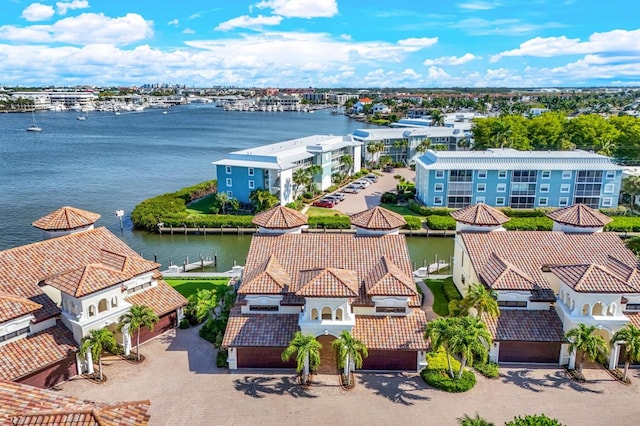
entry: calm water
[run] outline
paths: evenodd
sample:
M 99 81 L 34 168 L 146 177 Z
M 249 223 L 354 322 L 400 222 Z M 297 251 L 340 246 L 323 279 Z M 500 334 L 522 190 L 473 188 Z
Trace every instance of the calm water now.
M 36 114 L 37 123 L 43 130 L 39 134 L 24 131 L 31 123 L 31 114 L 0 114 L 0 250 L 36 241 L 41 238 L 40 232 L 29 224 L 65 204 L 102 214 L 97 226 L 105 226 L 118 235 L 145 258 L 158 261 L 166 268 L 170 262 L 181 264 L 188 256 L 190 261 L 217 254 L 219 270 L 227 270 L 235 263 L 244 264 L 251 236 L 209 236 L 158 235 L 132 231 L 128 215 L 137 203 L 154 195 L 169 192 L 213 178 L 214 168 L 211 163 L 222 158 L 231 151 L 314 134 L 348 134 L 367 125 L 339 116 L 330 115 L 330 110 L 302 113 L 227 112 L 210 104 L 173 107 L 165 115 L 159 110 L 120 114 L 92 112 L 85 121 L 76 120 L 78 113 L 70 112 L 60 113 L 42 112 Z M 418 266 L 432 262 L 435 255 L 446 260 L 453 253 L 452 239 L 424 238 L 414 237 L 409 242 L 413 262 Z M 121 209 L 126 213 L 122 232 L 114 211 Z

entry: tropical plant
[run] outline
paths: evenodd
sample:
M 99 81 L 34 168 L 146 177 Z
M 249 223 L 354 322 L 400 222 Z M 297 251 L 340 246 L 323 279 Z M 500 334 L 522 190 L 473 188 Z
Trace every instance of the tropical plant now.
M 340 160 L 340 164 L 344 167 L 345 167 L 348 176 L 351 176 L 354 162 L 354 160 L 353 156 L 348 154 L 345 154 L 341 156 Z
M 187 313 L 194 318 L 196 323 L 201 323 L 208 318 L 217 304 L 216 292 L 209 289 L 198 289 L 195 294 L 191 294 L 188 298 Z
M 622 192 L 628 194 L 632 200 L 630 202 L 631 206 L 634 206 L 636 202 L 636 198 L 640 193 L 640 176 L 629 176 L 622 179 L 621 188 Z
M 437 110 L 433 110 L 430 112 L 430 116 L 432 121 L 432 125 L 438 127 L 444 126 L 444 122 L 445 118 L 444 114 L 441 111 Z
M 115 338 L 113 333 L 105 328 L 95 329 L 90 331 L 90 333 L 82 338 L 79 350 L 81 356 L 84 357 L 90 352 L 94 360 L 97 359 L 99 368 L 99 380 L 103 381 L 102 366 L 102 352 L 106 349 L 116 346 Z
M 466 414 L 462 417 L 457 419 L 461 426 L 494 426 L 494 423 L 488 421 L 481 417 L 476 412 L 476 416 L 472 417 Z
M 159 321 L 157 314 L 149 307 L 145 305 L 132 305 L 128 312 L 122 315 L 119 319 L 118 330 L 123 331 L 124 330 L 131 335 L 134 331 L 136 334 L 136 360 L 140 362 L 140 353 L 139 349 L 140 341 L 140 327 L 146 327 L 151 331 L 153 331 L 155 323 Z
M 320 363 L 320 351 L 322 346 L 313 335 L 304 335 L 299 331 L 297 331 L 287 347 L 282 353 L 281 357 L 283 361 L 288 361 L 294 353 L 296 356 L 297 365 L 296 370 L 298 373 L 303 372 L 303 383 L 308 385 L 309 379 L 309 374 L 310 370 L 316 370 Z
M 640 361 L 640 328 L 628 322 L 624 327 L 616 332 L 611 340 L 612 345 L 619 342 L 624 344 L 625 366 L 623 376 L 623 381 L 627 381 L 627 374 L 630 363 Z
M 601 355 L 606 354 L 608 349 L 607 344 L 602 336 L 594 334 L 596 330 L 596 326 L 588 326 L 582 323 L 581 322 L 578 326 L 569 330 L 565 333 L 565 338 L 570 342 L 569 349 L 570 352 L 581 352 L 581 357 L 578 366 L 578 372 L 581 377 L 585 358 L 588 356 L 590 359 L 595 360 Z
M 494 146 L 502 148 L 506 145 L 510 145 L 510 136 L 512 132 L 509 124 L 502 120 L 499 120 L 494 122 L 491 128 L 490 133 L 491 137 L 494 142 Z
M 422 154 L 423 153 L 431 147 L 431 141 L 429 138 L 425 138 L 415 147 L 416 151 Z
M 278 205 L 280 201 L 275 195 L 271 194 L 268 190 L 262 189 L 256 189 L 249 194 L 249 198 L 253 206 L 256 213 L 264 211 L 269 209 Z
M 454 331 L 455 324 L 453 318 L 441 317 L 429 322 L 426 327 L 425 338 L 430 340 L 431 344 L 431 348 L 433 352 L 437 352 L 442 347 L 445 351 L 449 375 L 450 377 L 454 377 L 451 361 L 450 348 L 451 341 Z
M 526 415 L 525 417 L 517 416 L 511 421 L 505 423 L 505 426 L 562 426 L 562 424 L 557 420 L 549 417 L 543 414 L 538 415 Z
M 368 350 L 365 344 L 361 341 L 354 338 L 348 330 L 343 330 L 339 337 L 335 340 L 332 343 L 333 348 L 338 351 L 340 366 L 344 368 L 343 374 L 347 377 L 347 385 L 351 386 L 351 370 L 362 368 L 363 358 L 368 356 Z
M 475 357 L 486 359 L 488 352 L 488 348 L 491 344 L 491 335 L 486 326 L 479 318 L 467 316 L 454 318 L 455 324 L 449 343 L 451 352 L 460 356 L 461 360 L 461 365 L 457 378 L 461 377 L 467 363 L 472 364 Z
M 384 143 L 381 141 L 372 141 L 368 143 L 366 149 L 369 154 L 371 154 L 371 162 L 375 164 L 379 163 L 379 159 L 377 155 L 378 154 L 384 150 Z
M 498 317 L 500 313 L 499 307 L 496 300 L 498 295 L 495 291 L 487 289 L 482 283 L 473 283 L 469 285 L 467 294 L 460 303 L 461 315 L 468 315 L 479 316 L 483 313 L 485 313 L 492 317 Z

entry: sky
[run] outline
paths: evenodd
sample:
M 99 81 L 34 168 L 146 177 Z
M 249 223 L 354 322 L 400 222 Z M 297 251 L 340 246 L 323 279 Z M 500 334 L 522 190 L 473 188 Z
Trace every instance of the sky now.
M 224 86 L 253 87 L 313 87 L 317 88 L 368 87 L 436 88 L 441 87 L 547 87 L 640 86 L 640 2 L 636 0 L 427 0 L 416 1 L 396 0 L 75 0 L 47 1 L 0 0 L 0 85 L 15 86 L 81 85 L 122 86 L 162 83 L 199 87 Z

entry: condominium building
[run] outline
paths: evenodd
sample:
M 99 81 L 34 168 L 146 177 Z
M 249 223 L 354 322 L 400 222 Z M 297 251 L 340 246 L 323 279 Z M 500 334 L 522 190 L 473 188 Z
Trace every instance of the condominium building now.
M 609 157 L 581 150 L 567 151 L 519 151 L 512 149 L 489 149 L 485 151 L 427 152 L 416 160 L 416 196 L 424 205 L 459 208 L 482 202 L 492 206 L 518 208 L 563 207 L 575 204 L 584 204 L 592 208 L 612 208 L 618 206 L 623 167 L 614 164 Z

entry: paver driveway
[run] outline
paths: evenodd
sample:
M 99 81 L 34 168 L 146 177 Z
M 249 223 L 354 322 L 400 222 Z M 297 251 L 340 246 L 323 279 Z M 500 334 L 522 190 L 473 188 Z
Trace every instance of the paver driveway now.
M 305 423 L 328 424 L 393 424 L 454 425 L 458 416 L 477 413 L 499 425 L 519 414 L 544 412 L 568 425 L 636 425 L 640 416 L 640 371 L 632 370 L 633 385 L 626 386 L 613 381 L 604 370 L 587 370 L 586 375 L 592 380 L 585 385 L 577 385 L 565 377 L 563 370 L 556 368 L 529 368 L 507 367 L 501 369 L 501 379 L 490 380 L 480 377 L 475 388 L 465 394 L 450 394 L 430 388 L 415 374 L 401 374 L 365 373 L 357 375 L 358 384 L 353 391 L 343 391 L 332 376 L 315 377 L 318 383 L 308 390 L 301 389 L 295 382 L 293 372 L 246 371 L 231 373 L 215 368 L 215 352 L 210 344 L 198 337 L 196 329 L 170 331 L 143 346 L 141 351 L 147 358 L 142 365 L 134 365 L 121 360 L 106 360 L 104 370 L 109 382 L 100 386 L 81 379 L 75 379 L 60 385 L 61 393 L 99 401 L 136 400 L 151 399 L 151 423 L 160 425 L 295 424 Z

